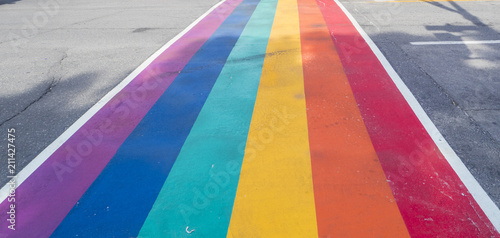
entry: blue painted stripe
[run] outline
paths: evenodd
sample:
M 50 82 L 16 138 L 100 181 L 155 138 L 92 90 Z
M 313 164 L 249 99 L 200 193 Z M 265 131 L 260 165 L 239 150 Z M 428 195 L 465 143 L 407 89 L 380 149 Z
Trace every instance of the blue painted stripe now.
M 243 156 L 242 150 L 245 146 L 259 84 L 268 41 L 274 18 L 277 0 L 262 0 L 259 4 L 229 57 L 225 65 L 189 135 L 140 233 L 139 237 L 182 237 L 190 235 L 198 237 L 225 237 L 228 229 L 238 182 Z
M 244 0 L 232 13 L 194 56 L 118 150 L 116 154 L 95 181 L 70 212 L 52 235 L 52 237 L 73 237 L 77 235 L 81 237 L 133 237 L 137 236 L 141 227 L 176 159 L 182 146 L 224 65 L 228 56 L 256 7 L 257 0 Z

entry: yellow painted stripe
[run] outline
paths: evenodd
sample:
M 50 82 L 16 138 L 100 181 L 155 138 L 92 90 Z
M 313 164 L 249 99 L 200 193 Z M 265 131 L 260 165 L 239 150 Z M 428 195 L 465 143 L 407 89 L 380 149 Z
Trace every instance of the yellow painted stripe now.
M 367 1 L 367 3 L 386 3 L 403 2 L 401 3 L 410 2 L 420 2 L 424 3 L 433 2 L 473 2 L 492 1 L 500 1 L 498 0 L 397 0 L 393 1 Z
M 227 237 L 317 237 L 317 229 L 309 148 L 306 109 L 302 65 L 298 11 L 296 0 L 279 0 L 266 54 L 264 65 L 245 151 L 238 188 Z

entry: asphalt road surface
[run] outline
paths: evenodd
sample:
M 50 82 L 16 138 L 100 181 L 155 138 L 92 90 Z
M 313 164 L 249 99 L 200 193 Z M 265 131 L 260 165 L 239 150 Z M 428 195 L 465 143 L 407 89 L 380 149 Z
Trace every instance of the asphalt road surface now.
M 356 1 L 341 1 L 378 46 L 398 73 L 443 135 L 474 176 L 498 206 L 500 202 L 500 42 L 500 14 L 500 1 L 446 1 L 418 2 L 414 1 L 384 2 L 358 0 Z M 450 41 L 490 41 L 497 40 L 497 44 L 450 44 Z M 417 42 L 429 42 L 433 45 L 413 45 Z M 433 44 L 440 41 L 443 44 Z
M 7 145 L 7 130 L 14 127 L 16 131 L 16 170 L 19 171 L 62 133 L 85 112 L 152 54 L 215 4 L 218 0 L 176 0 L 162 1 L 158 0 L 136 1 L 65 1 L 35 0 L 7 1 L 1 0 L 0 5 L 0 50 L 1 54 L 0 73 L 0 130 L 2 134 L 0 143 Z M 6 153 L 2 153 L 4 166 L 0 166 L 0 174 L 7 174 Z M 3 185 L 8 181 L 7 176 L 0 176 L 0 181 Z
M 222 22 L 226 16 L 229 19 L 212 35 L 209 30 L 192 33 L 195 38 L 185 40 L 182 46 L 200 47 L 204 38 L 207 42 L 199 51 L 191 52 L 193 58 L 181 72 L 165 71 L 166 78 L 179 76 L 163 95 L 168 98 L 149 111 L 149 109 L 133 109 L 148 116 L 129 117 L 131 122 L 123 127 L 137 128 L 124 143 L 123 151 L 111 151 L 114 163 L 94 160 L 75 169 L 64 183 L 56 184 L 55 175 L 59 176 L 55 169 L 51 173 L 51 188 L 39 193 L 38 187 L 25 189 L 40 197 L 54 186 L 78 184 L 57 215 L 46 218 L 53 225 L 39 234 L 51 234 L 61 220 L 65 219 L 54 234 L 62 237 L 73 232 L 74 226 L 85 213 L 100 210 L 101 202 L 127 207 L 130 201 L 124 198 L 130 187 L 142 187 L 140 181 L 119 169 L 123 169 L 117 162 L 131 154 L 123 152 L 127 149 L 140 154 L 133 146 L 144 137 L 152 137 L 158 131 L 168 134 L 163 143 L 177 147 L 167 155 L 148 154 L 154 162 L 143 168 L 164 168 L 164 155 L 177 165 L 172 174 L 162 171 L 154 183 L 150 183 L 148 204 L 144 201 L 144 209 L 136 209 L 150 216 L 143 227 L 145 234 L 156 234 L 156 221 L 167 221 L 162 207 L 184 201 L 171 199 L 183 196 L 189 201 L 189 186 L 179 186 L 179 181 L 191 174 L 184 172 L 191 169 L 194 176 L 198 171 L 208 182 L 213 176 L 202 166 L 214 168 L 191 160 L 204 155 L 203 146 L 216 151 L 224 147 L 237 148 L 237 141 L 232 141 L 233 133 L 245 123 L 221 123 L 229 118 L 224 113 L 246 109 L 240 115 L 250 129 L 244 131 L 242 138 L 259 138 L 262 127 L 255 125 L 267 123 L 277 105 L 287 105 L 299 118 L 289 125 L 286 116 L 281 118 L 290 131 L 289 134 L 276 133 L 277 142 L 259 151 L 261 158 L 276 158 L 263 162 L 261 171 L 243 164 L 239 183 L 232 180 L 235 195 L 234 210 L 236 214 L 248 214 L 258 209 L 263 215 L 274 210 L 259 206 L 268 194 L 265 192 L 259 193 L 254 206 L 247 206 L 246 194 L 251 194 L 257 186 L 253 186 L 260 181 L 262 191 L 275 191 L 275 188 L 266 182 L 267 175 L 277 181 L 288 182 L 285 175 L 296 174 L 301 178 L 318 176 L 316 172 L 311 175 L 308 165 L 321 169 L 322 154 L 337 155 L 319 138 L 330 138 L 333 133 L 320 134 L 328 129 L 316 130 L 312 125 L 327 123 L 318 119 L 336 114 L 330 112 L 337 109 L 336 100 L 346 108 L 351 106 L 346 115 L 351 115 L 351 120 L 377 105 L 369 104 L 377 99 L 358 101 L 363 95 L 363 87 L 354 82 L 364 82 L 366 86 L 373 82 L 360 81 L 371 76 L 366 74 L 368 68 L 346 59 L 350 53 L 340 43 L 335 51 L 330 36 L 336 42 L 353 41 L 335 27 L 343 19 L 324 3 L 330 0 L 300 0 L 299 6 L 294 0 L 262 1 L 247 0 L 237 7 L 234 13 L 216 13 L 207 22 Z M 16 170 L 18 173 L 90 108 L 150 56 L 215 4 L 217 1 L 56 1 L 56 0 L 38 0 L 0 1 L 0 143 L 8 144 L 8 131 L 15 128 Z M 496 205 L 500 205 L 500 1 L 370 1 L 370 0 L 341 1 L 379 48 L 403 80 L 430 118 Z M 391 146 L 404 141 L 413 146 L 419 142 L 408 140 L 419 133 L 409 128 L 408 138 L 391 138 L 386 140 L 383 132 L 377 134 L 377 129 L 368 124 L 376 120 L 385 121 L 384 114 L 358 120 L 360 127 L 359 141 L 367 142 L 363 148 L 377 149 L 377 153 L 384 153 L 374 144 L 391 141 Z M 304 183 L 297 179 L 280 188 L 288 188 L 290 193 L 297 192 L 304 208 L 301 218 L 309 216 L 308 223 L 298 225 L 311 228 L 315 233 L 314 202 L 306 193 L 312 189 L 312 183 Z M 342 85 L 352 85 L 345 90 L 345 97 L 329 97 L 331 111 L 314 111 L 315 108 L 305 108 L 305 97 L 308 103 L 315 102 L 315 93 L 331 86 L 330 92 L 338 88 L 343 96 Z M 220 78 L 227 80 L 215 85 L 214 90 L 224 96 L 232 86 L 237 94 L 234 98 L 245 94 L 250 98 L 258 95 L 255 101 L 228 103 L 215 95 L 203 106 L 212 87 L 210 83 L 219 82 L 219 70 L 222 70 Z M 276 173 L 271 169 L 281 166 L 281 161 L 296 155 L 283 149 L 292 146 L 297 151 L 307 151 L 288 168 Z M 323 81 L 324 87 L 309 82 L 323 76 L 319 73 L 325 71 L 345 81 L 347 76 L 352 81 L 330 86 L 331 81 Z M 233 76 L 248 77 L 251 83 L 252 77 L 261 78 L 253 74 L 263 72 L 261 85 L 233 86 Z M 232 227 L 251 233 L 252 226 L 246 226 L 246 217 L 242 215 L 233 216 Z M 6 151 L 0 162 L 0 183 L 9 182 Z M 385 177 L 379 164 L 375 164 L 366 174 L 378 173 L 384 184 L 394 183 Z M 334 138 L 331 141 L 345 144 L 341 150 L 352 153 L 358 144 Z M 476 209 L 463 192 L 460 197 L 459 188 L 450 189 L 459 194 L 455 199 L 467 203 L 467 209 Z M 206 128 L 217 129 L 216 125 L 230 132 L 214 130 L 212 143 L 202 143 L 208 133 Z M 392 156 L 378 154 L 387 174 Z M 105 211 L 95 218 L 108 222 L 108 213 L 122 219 L 119 214 Z M 371 52 L 366 49 L 350 48 L 352 54 L 363 58 L 359 52 L 368 52 L 366 56 L 371 57 Z M 401 225 L 401 217 L 391 198 L 396 224 Z M 356 127 L 346 127 L 346 138 L 359 132 Z M 184 234 L 182 219 L 176 219 L 181 229 L 173 226 L 168 228 Z M 229 205 L 221 205 L 213 210 L 232 208 L 232 200 L 225 200 Z M 292 219 L 286 212 L 272 215 L 281 216 L 280 221 Z M 151 141 L 159 145 L 150 145 L 154 149 L 165 149 L 154 137 Z M 405 191 L 392 192 L 399 196 L 400 203 L 414 198 L 401 199 Z M 171 58 L 161 58 L 159 62 L 175 65 Z M 293 94 L 306 84 L 306 94 Z M 175 127 L 167 128 L 165 117 L 174 122 Z M 444 174 L 435 176 L 448 180 L 455 175 Z M 136 217 L 135 232 L 144 221 Z M 98 148 L 116 146 L 118 139 Z M 276 75 L 291 81 L 274 82 Z M 420 232 L 418 226 L 408 226 L 411 232 Z M 160 204 L 151 208 L 159 192 Z M 282 199 L 274 199 L 276 207 L 281 205 Z M 304 70 L 304 78 L 293 70 Z M 228 231 L 224 227 L 215 227 L 225 234 Z M 123 223 L 113 225 L 122 226 L 121 231 L 128 229 Z M 220 104 L 234 107 L 226 111 Z M 411 213 L 403 213 L 407 223 Z M 304 128 L 309 121 L 309 136 Z M 35 175 L 40 176 L 47 168 L 43 168 Z M 156 102 L 147 97 L 151 107 Z M 420 183 L 420 178 L 406 179 Z M 204 179 L 194 181 L 203 186 Z M 392 196 L 388 185 L 384 191 Z M 204 78 L 203 84 L 193 79 Z M 249 68 L 237 68 L 246 63 Z M 42 225 L 44 221 L 31 217 Z M 324 44 L 324 52 L 317 44 Z M 403 105 L 395 100 L 395 107 Z M 23 202 L 35 204 L 27 198 Z M 389 130 L 388 135 L 399 135 Z M 135 168 L 126 168 L 132 174 Z M 269 59 L 262 65 L 259 60 Z M 249 30 L 243 31 L 246 22 Z M 234 82 L 247 82 L 247 80 L 235 80 Z M 290 83 L 293 87 L 282 89 Z M 347 116 L 339 121 L 349 121 Z M 429 159 L 441 164 L 439 159 Z M 211 219 L 204 225 L 210 227 Z M 262 227 L 268 228 L 263 219 Z M 339 57 L 330 59 L 324 55 Z M 155 128 L 155 122 L 163 127 Z M 310 141 L 313 149 L 306 146 Z M 236 74 L 245 70 L 252 72 Z M 413 117 L 407 114 L 404 120 Z M 32 209 L 41 212 L 44 208 Z M 395 90 L 387 92 L 393 96 Z M 329 221 L 329 219 L 318 219 L 318 221 Z M 302 47 L 303 51 L 292 50 Z M 197 120 L 197 114 L 204 106 Z M 137 126 L 142 117 L 146 118 Z M 183 148 L 184 139 L 189 135 Z M 175 159 L 180 152 L 178 163 Z M 401 132 L 408 128 L 398 128 Z M 352 154 L 346 156 L 348 162 Z

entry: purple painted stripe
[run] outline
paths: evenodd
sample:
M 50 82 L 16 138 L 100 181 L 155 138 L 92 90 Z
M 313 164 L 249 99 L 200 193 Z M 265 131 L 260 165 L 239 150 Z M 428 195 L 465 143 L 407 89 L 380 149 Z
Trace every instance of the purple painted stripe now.
M 230 14 L 242 0 L 228 0 L 213 11 L 165 51 L 148 66 L 128 85 L 100 110 L 44 162 L 16 191 L 16 231 L 9 230 L 6 225 L 0 227 L 0 237 L 47 237 L 51 234 L 96 178 L 116 152 L 119 147 L 168 87 L 196 52 Z M 0 206 L 0 219 L 5 222 L 8 217 L 9 203 L 6 199 Z

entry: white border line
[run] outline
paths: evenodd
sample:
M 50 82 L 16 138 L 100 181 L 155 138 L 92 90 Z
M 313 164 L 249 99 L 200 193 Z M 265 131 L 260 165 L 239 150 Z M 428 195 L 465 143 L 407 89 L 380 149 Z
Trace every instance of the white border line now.
M 216 4 L 168 42 L 153 54 L 130 74 L 102 98 L 76 121 L 27 165 L 17 174 L 16 180 L 17 188 L 40 166 L 62 145 L 92 117 L 117 94 L 124 88 L 140 73 L 149 65 L 161 54 L 190 30 L 209 14 L 226 1 L 227 0 L 222 0 Z M 9 191 L 9 184 L 5 184 L 0 190 L 0 201 L 4 201 L 8 197 Z
M 500 40 L 486 40 L 484 41 L 430 41 L 414 42 L 410 42 L 411 45 L 461 45 L 466 44 L 464 45 L 481 44 L 500 44 Z
M 500 210 L 491 199 L 463 163 L 438 130 L 411 92 L 376 45 L 348 11 L 338 0 L 334 0 L 350 20 L 357 30 L 361 35 L 382 64 L 393 81 L 412 109 L 443 155 L 462 181 L 493 225 L 500 232 Z

